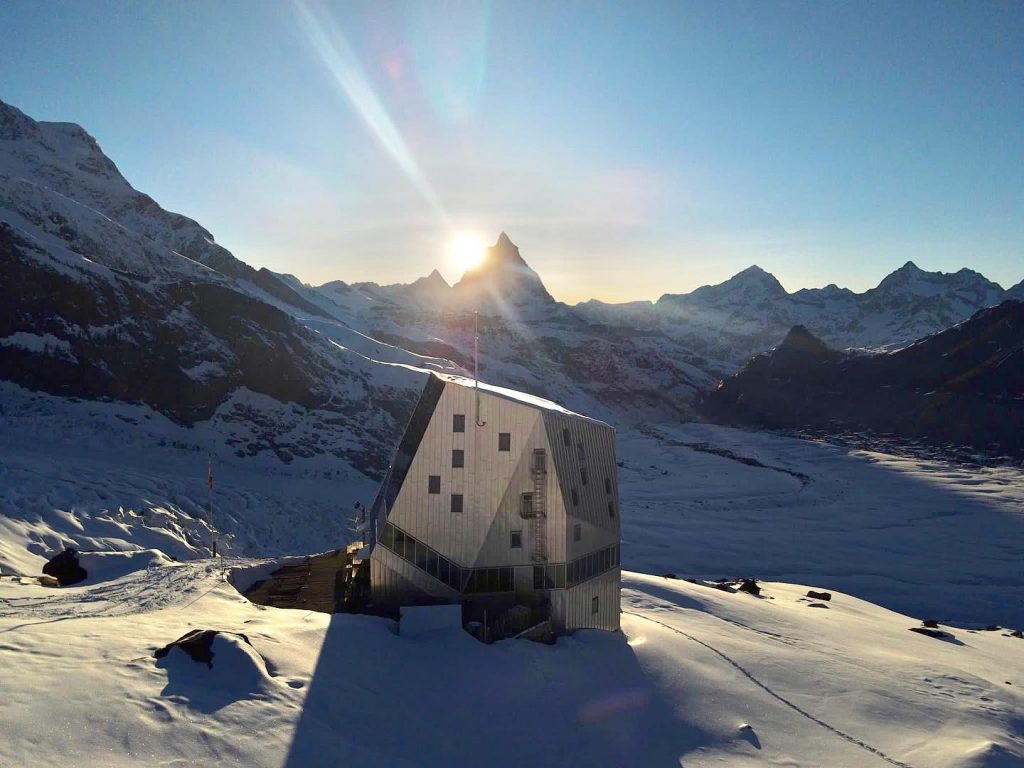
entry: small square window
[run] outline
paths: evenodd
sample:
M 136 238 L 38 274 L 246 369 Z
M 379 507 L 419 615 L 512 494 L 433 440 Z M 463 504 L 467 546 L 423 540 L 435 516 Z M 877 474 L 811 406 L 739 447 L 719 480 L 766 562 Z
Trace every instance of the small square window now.
M 585 467 L 581 467 L 580 470 L 581 480 L 581 484 L 585 486 L 588 484 L 588 476 L 587 471 Z
M 515 549 L 522 549 L 522 531 L 518 530 L 514 530 L 510 532 L 510 548 Z
M 585 453 L 584 448 L 582 442 L 577 444 L 577 453 L 579 461 L 585 461 Z
M 510 433 L 499 433 L 499 443 L 498 447 L 499 451 L 506 452 L 510 452 L 511 437 Z
M 612 494 L 612 486 L 610 478 L 606 477 L 604 480 L 605 489 L 607 494 Z
M 440 494 L 441 490 L 441 478 L 437 475 L 430 475 L 428 478 L 428 493 L 433 494 Z
M 581 524 L 574 524 L 573 537 L 575 543 L 581 541 L 582 531 Z
M 599 614 L 599 597 L 595 595 L 592 599 L 591 610 L 592 614 Z
M 614 502 L 610 501 L 609 500 L 608 505 L 609 518 L 615 518 L 615 507 Z
M 563 428 L 563 442 L 565 446 L 571 446 L 571 438 L 570 433 L 568 428 Z
M 457 433 L 461 433 L 465 432 L 465 414 L 453 414 L 453 432 Z
M 463 494 L 451 494 L 451 513 L 463 513 Z
M 579 496 L 577 488 L 571 488 L 571 496 L 572 504 L 575 508 L 579 506 Z
M 463 468 L 465 464 L 464 463 L 464 450 L 460 449 L 454 449 L 452 452 L 452 468 Z

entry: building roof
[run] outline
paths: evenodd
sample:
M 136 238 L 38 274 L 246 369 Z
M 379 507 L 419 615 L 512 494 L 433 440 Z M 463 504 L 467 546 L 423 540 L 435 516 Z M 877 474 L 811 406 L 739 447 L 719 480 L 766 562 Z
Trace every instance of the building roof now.
M 471 389 L 479 386 L 479 391 L 521 403 L 534 408 L 602 425 L 611 428 L 607 423 L 572 411 L 549 400 L 530 394 L 490 384 L 465 377 L 435 372 L 431 372 L 432 375 L 447 383 L 451 383 Z

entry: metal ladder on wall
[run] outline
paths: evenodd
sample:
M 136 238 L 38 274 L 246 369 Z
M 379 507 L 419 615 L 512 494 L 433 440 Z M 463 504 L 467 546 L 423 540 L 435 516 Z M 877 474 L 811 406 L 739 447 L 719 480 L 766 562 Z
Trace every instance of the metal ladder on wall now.
M 547 541 L 547 529 L 545 503 L 545 493 L 547 481 L 546 462 L 546 456 L 543 450 L 534 451 L 532 472 L 534 482 L 532 500 L 533 511 L 532 528 L 533 536 L 532 557 L 534 561 L 546 562 L 548 558 Z

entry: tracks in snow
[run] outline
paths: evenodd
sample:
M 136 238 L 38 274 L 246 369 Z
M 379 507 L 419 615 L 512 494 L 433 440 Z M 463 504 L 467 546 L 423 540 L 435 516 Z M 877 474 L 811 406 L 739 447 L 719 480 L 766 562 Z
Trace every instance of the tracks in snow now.
M 684 631 L 665 623 L 636 612 L 622 611 L 626 615 L 634 616 L 659 625 L 700 645 L 718 656 L 770 696 L 808 720 L 841 738 L 847 742 L 872 754 L 884 761 L 898 768 L 913 768 L 909 764 L 896 760 L 878 749 L 837 728 L 806 711 L 796 704 L 777 693 L 728 655 L 709 644 Z
M 44 596 L 0 598 L 0 619 L 25 619 L 22 623 L 0 629 L 0 634 L 35 625 L 77 619 L 120 617 L 152 612 L 176 605 L 193 602 L 221 584 L 219 577 L 229 569 L 222 562 L 194 561 L 172 566 L 160 566 L 138 571 L 124 577 L 84 588 L 68 587 Z

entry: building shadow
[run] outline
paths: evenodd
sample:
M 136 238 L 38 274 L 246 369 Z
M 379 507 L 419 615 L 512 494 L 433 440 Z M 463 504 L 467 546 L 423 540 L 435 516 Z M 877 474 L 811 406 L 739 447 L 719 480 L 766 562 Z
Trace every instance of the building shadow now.
M 672 703 L 659 694 L 621 632 L 580 631 L 550 646 L 514 639 L 484 646 L 456 626 L 408 637 L 394 633 L 388 619 L 342 614 L 332 616 L 285 763 L 288 768 L 345 764 L 388 766 L 506 766 L 539 765 L 679 766 L 682 755 L 712 743 L 714 737 L 679 718 Z

